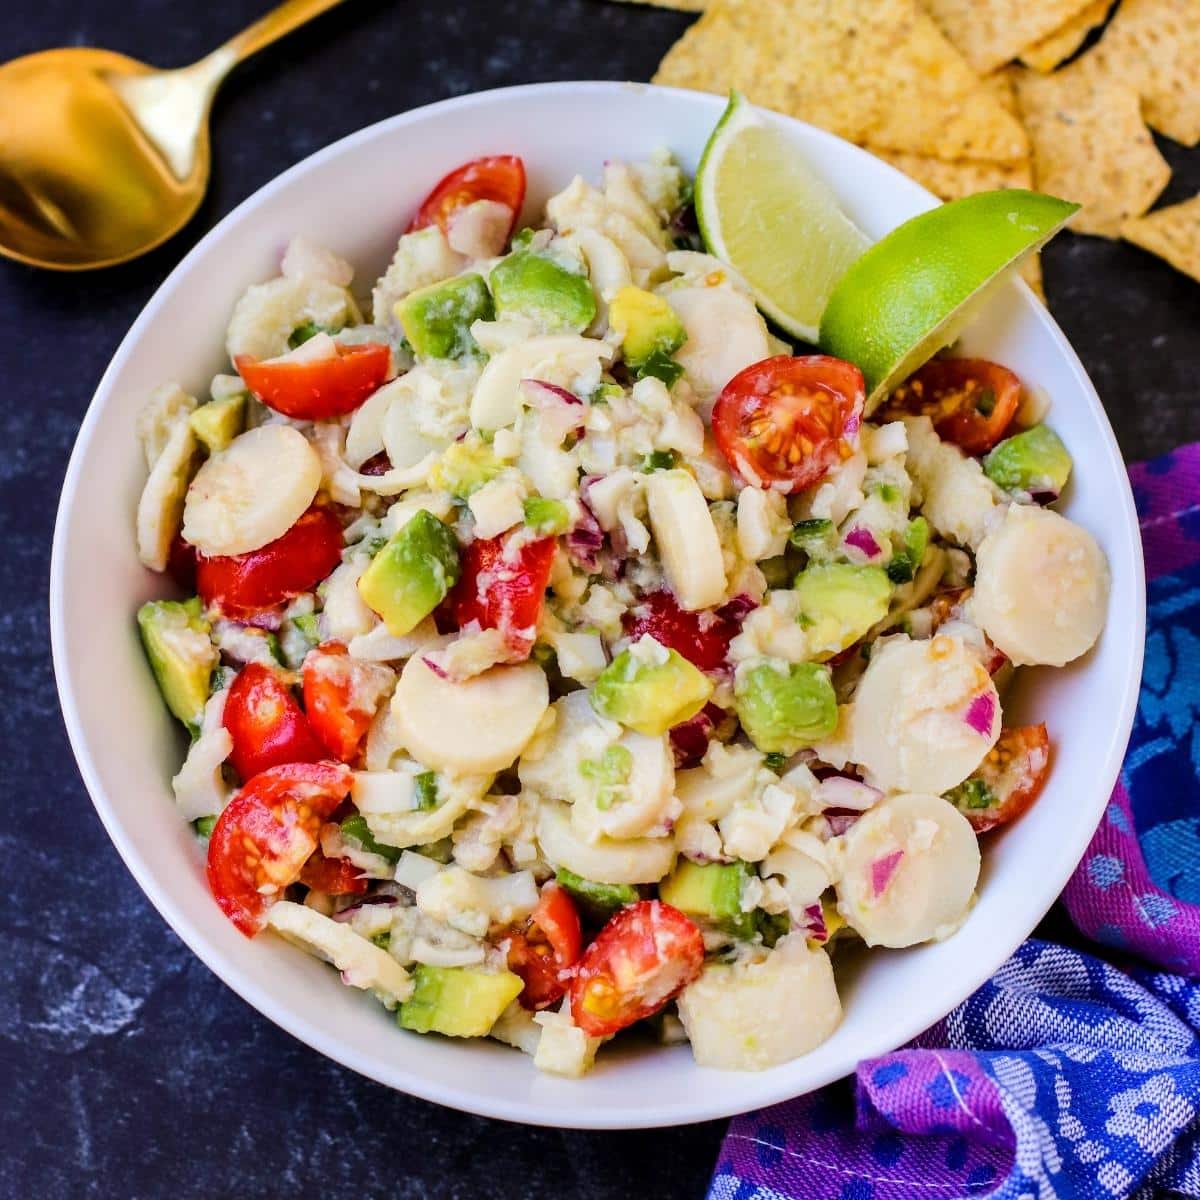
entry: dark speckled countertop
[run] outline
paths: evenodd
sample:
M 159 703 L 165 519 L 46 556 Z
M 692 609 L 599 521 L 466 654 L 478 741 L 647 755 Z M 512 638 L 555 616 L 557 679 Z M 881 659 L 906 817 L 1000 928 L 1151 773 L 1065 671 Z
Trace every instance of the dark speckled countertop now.
M 73 1198 L 350 1196 L 439 1197 L 699 1197 L 716 1155 L 719 1125 L 643 1133 L 592 1134 L 518 1128 L 454 1113 L 389 1091 L 311 1052 L 250 1009 L 189 953 L 148 903 L 117 857 L 92 809 L 71 759 L 55 696 L 48 646 L 47 585 L 54 509 L 73 437 L 101 372 L 134 317 L 178 259 L 219 217 L 286 167 L 348 132 L 409 107 L 468 91 L 528 81 L 579 78 L 644 79 L 689 19 L 680 14 L 583 0 L 458 0 L 452 4 L 354 0 L 239 70 L 216 105 L 214 186 L 195 221 L 168 245 L 135 264 L 93 275 L 55 276 L 0 261 L 0 308 L 6 327 L 0 467 L 0 660 L 7 701 L 0 712 L 8 786 L 0 827 L 6 902 L 0 932 L 1 1197 Z M 1093 377 L 1130 461 L 1200 437 L 1200 287 L 1131 247 L 1068 235 L 1051 246 L 1044 265 L 1051 306 Z M 66 43 L 101 45 L 170 67 L 190 62 L 262 12 L 262 0 L 224 0 L 200 5 L 158 0 L 19 0 L 0 29 L 0 59 Z M 1200 190 L 1200 155 L 1163 144 L 1178 172 L 1168 197 L 1179 200 Z

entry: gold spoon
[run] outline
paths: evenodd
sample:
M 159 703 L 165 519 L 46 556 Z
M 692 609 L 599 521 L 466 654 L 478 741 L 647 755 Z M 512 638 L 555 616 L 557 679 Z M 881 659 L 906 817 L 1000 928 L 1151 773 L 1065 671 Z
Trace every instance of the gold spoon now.
M 85 270 L 127 261 L 163 243 L 191 218 L 205 195 L 210 172 L 209 114 L 215 91 L 235 65 L 342 0 L 288 0 L 196 64 L 177 70 L 160 71 L 120 54 L 93 48 L 57 49 L 25 56 L 0 67 L 0 254 L 29 264 L 60 270 Z

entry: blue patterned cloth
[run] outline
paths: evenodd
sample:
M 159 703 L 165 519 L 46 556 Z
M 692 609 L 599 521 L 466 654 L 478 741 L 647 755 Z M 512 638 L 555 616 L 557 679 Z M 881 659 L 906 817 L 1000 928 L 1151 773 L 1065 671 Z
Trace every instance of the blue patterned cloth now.
M 1074 923 L 1107 957 L 1034 939 L 1025 943 L 985 986 L 907 1048 L 860 1065 L 853 1080 L 731 1122 L 711 1187 L 709 1200 L 904 1200 L 984 1196 L 999 1200 L 1099 1200 L 1200 1194 L 1200 758 L 1200 445 L 1131 471 L 1150 577 L 1146 661 L 1138 712 L 1124 768 L 1102 823 L 1062 898 Z

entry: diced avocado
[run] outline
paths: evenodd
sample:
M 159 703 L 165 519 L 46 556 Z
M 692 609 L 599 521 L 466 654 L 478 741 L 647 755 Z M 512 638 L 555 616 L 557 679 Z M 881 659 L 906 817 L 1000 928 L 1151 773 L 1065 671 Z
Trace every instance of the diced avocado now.
M 364 851 L 378 855 L 393 863 L 398 862 L 402 852 L 400 848 L 393 847 L 377 841 L 371 833 L 363 816 L 358 813 L 353 813 L 341 822 L 340 830 L 342 838 L 356 844 Z
M 447 491 L 461 499 L 465 499 L 501 473 L 505 466 L 496 456 L 491 447 L 478 436 L 470 436 L 461 441 L 453 443 L 446 449 L 432 469 L 429 480 L 432 487 Z
M 1058 435 L 1046 425 L 1036 425 L 1000 442 L 984 459 L 984 473 L 999 486 L 1009 491 L 1025 493 L 1034 496 L 1046 495 L 1057 497 L 1065 487 L 1072 469 L 1072 458 Z
M 444 523 L 422 508 L 377 553 L 357 583 L 362 600 L 382 617 L 390 633 L 396 636 L 404 636 L 437 607 L 458 581 L 460 570 L 458 545 L 454 534 Z
M 739 938 L 746 939 L 752 937 L 756 929 L 756 917 L 754 911 L 743 911 L 741 904 L 743 884 L 754 873 L 745 862 L 698 864 L 684 859 L 659 886 L 659 898 L 687 915 Z
M 796 576 L 794 588 L 799 604 L 799 621 L 808 632 L 811 644 L 821 652 L 834 653 L 851 645 L 887 614 L 893 587 L 884 567 L 839 563 L 819 563 L 810 565 Z
M 395 314 L 416 355 L 423 358 L 458 358 L 479 353 L 479 349 L 469 330 L 475 320 L 491 320 L 495 314 L 492 298 L 482 277 L 474 273 L 469 273 L 414 291 L 396 303 Z
M 647 635 L 621 653 L 600 673 L 593 685 L 590 698 L 595 712 L 647 736 L 660 736 L 674 726 L 689 719 L 702 709 L 714 690 L 713 682 L 695 666 L 672 649 L 668 649 Z
M 414 988 L 411 998 L 399 1007 L 398 1018 L 400 1027 L 421 1033 L 435 1032 L 452 1037 L 482 1037 L 487 1035 L 501 1014 L 522 990 L 523 983 L 520 977 L 509 971 L 495 971 L 466 967 L 438 967 L 419 963 L 414 970 Z
M 448 836 L 433 842 L 410 847 L 414 852 L 444 865 L 451 861 L 453 850 L 452 838 Z
M 622 906 L 635 903 L 641 899 L 641 895 L 633 885 L 600 883 L 585 879 L 564 868 L 559 868 L 556 874 L 557 881 L 572 897 L 587 916 L 600 923 Z
M 909 522 L 905 530 L 902 546 L 896 550 L 886 568 L 888 578 L 894 583 L 899 584 L 911 581 L 914 577 L 923 560 L 929 541 L 929 525 L 924 517 L 918 516 Z
M 670 360 L 670 356 L 684 344 L 687 335 L 682 322 L 665 299 L 641 288 L 627 286 L 620 289 L 609 303 L 609 326 L 621 339 L 623 356 L 629 366 L 638 371 L 652 361 Z
M 524 523 L 541 536 L 556 536 L 566 532 L 570 524 L 570 515 L 566 505 L 558 500 L 537 496 L 526 498 L 523 503 Z
M 735 707 L 743 728 L 756 747 L 765 753 L 776 752 L 791 754 L 832 733 L 837 724 L 837 704 L 828 667 L 814 663 L 776 664 L 770 660 L 740 667 L 735 678 Z
M 193 410 L 189 416 L 189 423 L 194 433 L 212 454 L 224 450 L 243 429 L 246 398 L 245 393 L 238 393 L 219 400 L 214 400 Z
M 210 690 L 210 681 L 219 656 L 209 636 L 210 624 L 203 616 L 199 597 L 194 597 L 186 601 L 154 601 L 144 604 L 138 611 L 137 620 L 142 642 L 160 690 L 170 711 L 194 733 L 198 731 Z
M 196 832 L 198 837 L 206 839 L 211 837 L 212 832 L 218 819 L 217 815 L 211 815 L 205 817 L 199 818 L 193 822 L 193 826 Z
M 534 238 L 536 231 L 529 227 L 524 227 L 512 236 L 511 241 L 511 249 L 514 251 L 522 250 L 528 247 Z
M 504 258 L 492 271 L 489 280 L 497 314 L 502 316 L 510 313 L 529 317 L 548 331 L 583 331 L 597 315 L 595 295 L 587 276 L 566 269 L 548 256 L 523 249 Z

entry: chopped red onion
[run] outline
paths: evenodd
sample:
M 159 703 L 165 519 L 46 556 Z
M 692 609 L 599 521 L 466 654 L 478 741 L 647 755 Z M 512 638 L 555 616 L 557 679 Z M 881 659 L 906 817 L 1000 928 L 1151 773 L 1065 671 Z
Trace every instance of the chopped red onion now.
M 600 569 L 599 554 L 604 544 L 604 533 L 595 516 L 581 495 L 581 515 L 575 527 L 566 534 L 566 547 L 569 555 L 582 569 L 590 574 L 598 573 Z
M 422 656 L 422 662 L 434 673 L 440 678 L 444 680 L 449 678 L 448 672 L 430 656 Z
M 886 890 L 905 856 L 903 850 L 898 849 L 871 863 L 871 886 L 873 898 L 877 898 Z
M 853 526 L 844 536 L 843 541 L 848 545 L 857 549 L 869 558 L 875 558 L 880 556 L 882 551 L 876 539 L 868 528 L 861 526 Z
M 715 615 L 723 620 L 734 622 L 740 626 L 748 614 L 759 606 L 759 602 L 747 593 L 740 593 L 715 611 Z
M 964 722 L 982 736 L 990 736 L 995 714 L 995 696 L 989 692 L 984 692 L 974 698 L 970 703 L 964 715 Z
M 853 778 L 834 774 L 822 780 L 815 791 L 815 797 L 823 808 L 850 810 L 856 812 L 865 811 L 882 799 L 883 793 L 879 790 Z
M 527 401 L 532 405 L 538 406 L 548 403 L 560 402 L 575 405 L 582 406 L 582 400 L 567 389 L 544 381 L 531 379 L 523 379 L 520 383 L 520 387 Z
M 829 935 L 824 916 L 822 904 L 816 903 L 805 907 L 804 912 L 806 934 L 808 938 L 821 944 L 828 941 Z
M 400 904 L 399 898 L 393 895 L 381 894 L 376 894 L 363 897 L 353 904 L 333 914 L 333 920 L 343 923 L 349 922 L 355 912 L 369 906 L 396 906 Z
M 857 811 L 849 810 L 829 809 L 822 814 L 828 825 L 832 836 L 842 836 L 857 820 L 861 814 Z
M 721 710 L 710 703 L 698 713 L 688 720 L 670 729 L 669 736 L 677 768 L 692 766 L 701 760 L 706 752 L 717 722 L 725 715 Z

